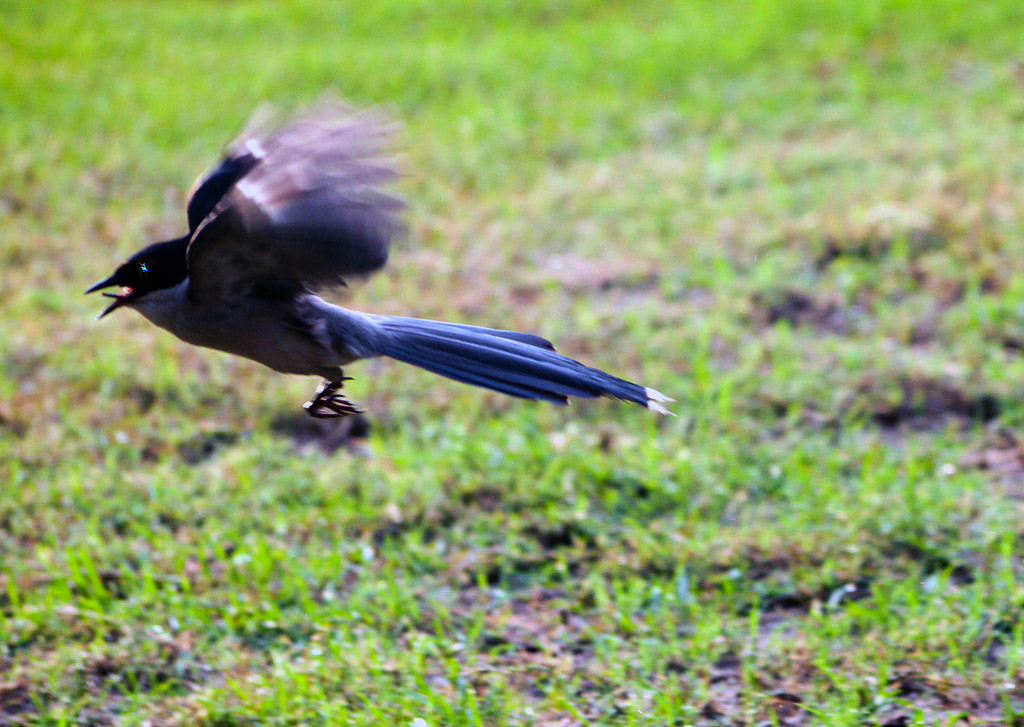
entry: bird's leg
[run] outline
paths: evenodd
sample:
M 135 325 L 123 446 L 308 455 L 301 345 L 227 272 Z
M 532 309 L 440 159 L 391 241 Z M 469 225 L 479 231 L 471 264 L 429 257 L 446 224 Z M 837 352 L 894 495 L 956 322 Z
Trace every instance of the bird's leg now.
M 316 418 L 338 418 L 364 412 L 338 391 L 343 387 L 344 381 L 351 380 L 351 377 L 344 377 L 336 381 L 325 381 L 321 383 L 313 397 L 303 405 L 310 416 Z

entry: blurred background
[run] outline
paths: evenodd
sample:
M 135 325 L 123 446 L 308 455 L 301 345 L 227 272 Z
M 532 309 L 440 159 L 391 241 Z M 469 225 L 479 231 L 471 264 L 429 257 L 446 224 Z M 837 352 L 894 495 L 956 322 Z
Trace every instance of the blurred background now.
M 1018 724 L 1024 717 L 1021 514 L 1024 495 L 1024 241 L 1024 7 L 1010 1 L 664 2 L 104 2 L 0 0 L 0 655 L 0 724 L 705 725 Z M 355 364 L 348 389 L 369 421 L 327 429 L 304 420 L 300 407 L 315 383 L 182 343 L 127 311 L 96 323 L 100 302 L 81 293 L 135 249 L 185 230 L 184 195 L 261 102 L 296 109 L 329 90 L 398 119 L 411 233 L 382 274 L 337 299 L 356 309 L 538 332 L 564 353 L 674 396 L 676 419 L 605 400 L 560 408 L 503 398 L 386 361 Z

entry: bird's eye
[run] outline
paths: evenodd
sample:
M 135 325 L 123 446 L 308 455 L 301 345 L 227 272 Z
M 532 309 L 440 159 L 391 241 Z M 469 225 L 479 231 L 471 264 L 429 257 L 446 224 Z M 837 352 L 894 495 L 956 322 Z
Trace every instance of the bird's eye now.
M 146 263 L 142 261 L 139 265 L 139 267 L 140 271 L 144 273 L 148 273 L 149 269 Z

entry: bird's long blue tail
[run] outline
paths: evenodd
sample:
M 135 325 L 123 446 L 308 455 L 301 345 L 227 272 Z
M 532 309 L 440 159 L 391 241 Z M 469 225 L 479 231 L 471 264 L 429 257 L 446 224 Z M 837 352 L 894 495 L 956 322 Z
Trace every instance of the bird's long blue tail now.
M 375 320 L 383 334 L 375 347 L 381 354 L 455 380 L 526 399 L 544 400 L 563 405 L 568 403 L 568 397 L 594 398 L 603 396 L 633 402 L 663 414 L 669 414 L 662 402 L 672 401 L 655 390 L 621 379 L 556 353 L 552 344 L 545 339 L 529 334 L 412 318 L 376 316 Z

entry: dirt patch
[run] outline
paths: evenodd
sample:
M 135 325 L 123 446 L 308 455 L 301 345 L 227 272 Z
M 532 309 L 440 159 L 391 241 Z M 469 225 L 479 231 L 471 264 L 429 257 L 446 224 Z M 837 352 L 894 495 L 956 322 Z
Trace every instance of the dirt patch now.
M 897 539 L 884 545 L 881 550 L 887 562 L 891 564 L 901 560 L 917 564 L 923 575 L 929 575 L 949 571 L 950 584 L 959 587 L 969 585 L 976 580 L 976 572 L 984 566 L 971 553 L 963 552 L 958 553 L 956 562 L 944 555 L 939 551 L 921 543 L 901 539 Z
M 21 382 L 38 377 L 47 364 L 47 354 L 39 349 L 27 347 L 20 347 L 5 354 L 0 361 L 0 370 L 10 379 Z
M 31 691 L 28 685 L 23 683 L 0 684 L 0 727 L 8 725 L 20 724 L 23 717 L 18 716 L 37 712 L 37 708 L 32 697 Z
M 146 387 L 133 387 L 126 392 L 125 398 L 132 402 L 141 414 L 147 414 L 157 401 L 157 394 L 153 389 Z
M 897 429 L 903 427 L 925 431 L 938 431 L 954 424 L 966 428 L 974 424 L 991 422 L 998 417 L 1002 408 L 999 398 L 989 393 L 971 394 L 950 381 L 917 375 L 903 375 L 893 381 L 884 381 L 876 377 L 863 379 L 858 385 L 852 400 L 843 408 L 847 411 L 864 409 L 876 424 L 885 429 Z
M 761 602 L 761 609 L 767 613 L 781 612 L 787 615 L 805 614 L 810 611 L 814 604 L 823 604 L 828 608 L 835 609 L 846 603 L 864 600 L 871 597 L 870 580 L 866 578 L 860 578 L 852 582 L 827 584 L 813 590 L 799 590 L 782 592 L 769 595 Z
M 537 282 L 545 282 L 551 279 L 557 280 L 564 288 L 573 293 L 583 293 L 596 291 L 629 290 L 651 292 L 657 289 L 660 279 L 655 262 L 628 258 L 602 259 L 590 259 L 570 254 L 551 256 L 546 262 L 541 264 Z
M 879 723 L 885 727 L 902 727 L 920 723 L 920 716 L 924 716 L 926 724 L 1020 724 L 1019 717 L 1008 723 L 1004 721 L 1008 707 L 1018 714 L 1021 704 L 1018 690 L 1008 695 L 1005 691 L 1005 684 L 989 684 L 982 688 L 968 687 L 957 682 L 955 678 L 905 667 L 890 678 L 890 686 L 894 688 L 900 701 L 884 704 L 878 711 Z
M 864 316 L 864 312 L 851 309 L 844 309 L 838 302 L 819 300 L 804 292 L 792 290 L 774 292 L 757 292 L 751 297 L 752 317 L 758 324 L 770 326 L 784 320 L 794 327 L 810 327 L 817 331 L 837 335 L 847 335 L 851 333 L 856 319 Z
M 472 490 L 466 491 L 460 494 L 460 500 L 462 504 L 470 507 L 474 506 L 485 512 L 492 512 L 501 509 L 505 506 L 506 493 L 500 488 L 488 486 L 484 486 Z
M 814 261 L 815 268 L 822 272 L 840 258 L 849 257 L 867 261 L 876 261 L 888 256 L 897 244 L 905 244 L 909 256 L 913 259 L 927 252 L 944 248 L 955 234 L 959 225 L 952 211 L 929 214 L 900 205 L 883 203 L 866 210 L 862 221 L 840 235 L 831 235 L 825 238 L 822 246 Z
M 199 434 L 177 445 L 176 450 L 178 456 L 187 463 L 193 465 L 199 464 L 210 459 L 222 449 L 235 443 L 238 439 L 238 433 L 230 431 L 215 431 Z
M 446 301 L 466 320 L 478 319 L 494 311 L 497 300 L 508 310 L 519 312 L 524 316 L 517 325 L 535 325 L 540 309 L 530 312 L 536 306 L 542 306 L 542 297 L 555 292 L 561 298 L 588 297 L 599 310 L 604 302 L 613 310 L 620 310 L 628 301 L 637 303 L 660 296 L 663 281 L 657 261 L 623 257 L 592 259 L 573 254 L 560 254 L 540 260 L 534 270 L 522 270 L 511 276 L 491 277 L 487 266 L 464 270 L 453 283 Z M 426 314 L 450 318 L 450 311 Z M 498 327 L 513 325 L 499 322 Z
M 347 417 L 332 419 L 316 419 L 302 415 L 298 416 L 292 415 L 275 419 L 271 427 L 276 435 L 290 438 L 301 454 L 318 453 L 331 454 L 344 447 L 354 454 L 368 455 L 367 440 L 371 431 L 371 423 L 365 415 L 355 414 Z
M 571 547 L 576 544 L 590 547 L 594 541 L 594 535 L 579 523 L 572 521 L 554 524 L 536 524 L 528 526 L 524 531 L 525 534 L 535 539 L 541 548 L 548 551 Z
M 28 424 L 17 418 L 11 413 L 0 406 L 0 431 L 5 431 L 18 438 L 24 437 L 27 433 L 29 428 Z
M 477 689 L 487 691 L 487 674 L 499 674 L 512 682 L 520 693 L 538 701 L 545 698 L 544 686 L 553 674 L 573 673 L 579 676 L 577 701 L 588 703 L 584 713 L 596 708 L 592 702 L 606 702 L 613 699 L 616 686 L 608 681 L 594 658 L 594 641 L 590 633 L 593 623 L 572 609 L 572 598 L 560 589 L 541 588 L 523 596 L 509 600 L 488 610 L 481 636 L 483 661 L 474 670 Z M 461 606 L 468 611 L 487 595 L 469 588 L 460 598 Z M 598 717 L 600 712 L 593 711 L 591 716 Z
M 1007 495 L 1016 499 L 1024 500 L 1024 441 L 1014 432 L 1007 429 L 1000 429 L 989 434 L 984 442 L 965 456 L 960 463 L 962 467 L 984 470 L 990 473 L 999 481 L 1009 486 Z
M 1000 343 L 1003 349 L 1009 352 L 1017 354 L 1024 354 L 1024 336 L 1010 335 L 1003 335 L 1000 340 Z

